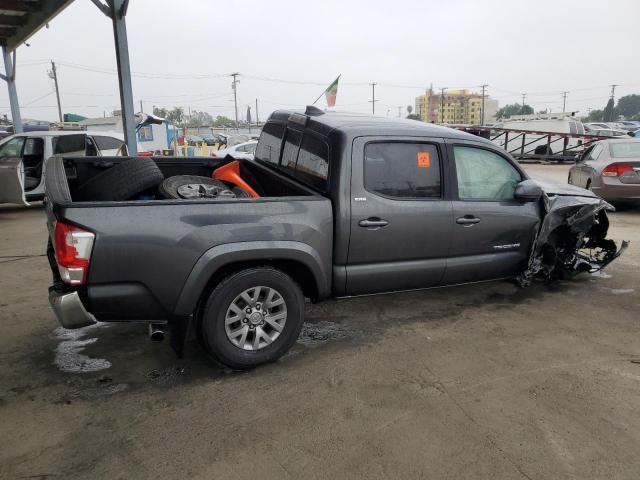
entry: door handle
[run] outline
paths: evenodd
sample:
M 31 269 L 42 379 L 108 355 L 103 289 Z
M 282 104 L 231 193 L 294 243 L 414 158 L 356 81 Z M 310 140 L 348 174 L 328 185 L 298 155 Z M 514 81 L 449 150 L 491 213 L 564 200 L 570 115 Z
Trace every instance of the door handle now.
M 363 220 L 359 221 L 359 226 L 367 228 L 378 228 L 386 226 L 389 222 L 385 220 L 378 217 L 370 217 L 370 218 Z
M 465 215 L 465 216 L 457 218 L 456 221 L 457 224 L 465 225 L 469 225 L 470 226 L 479 223 L 481 220 L 478 218 L 471 215 Z

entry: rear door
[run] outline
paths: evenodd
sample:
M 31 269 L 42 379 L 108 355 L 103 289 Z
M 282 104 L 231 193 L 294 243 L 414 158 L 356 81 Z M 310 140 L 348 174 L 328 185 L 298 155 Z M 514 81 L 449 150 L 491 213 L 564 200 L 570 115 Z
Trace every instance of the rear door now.
M 440 284 L 445 268 L 453 226 L 451 201 L 448 197 L 446 152 L 442 138 L 427 140 L 420 138 L 358 137 L 353 142 L 352 162 L 350 239 L 346 271 L 348 295 L 430 287 Z
M 449 146 L 454 187 L 453 210 L 453 233 L 451 239 L 451 248 L 443 283 L 450 284 L 471 282 L 511 276 L 524 269 L 540 219 L 539 202 L 525 202 L 514 199 L 515 186 L 525 178 L 521 170 L 511 158 L 490 147 L 470 142 L 455 142 Z
M 0 203 L 6 203 L 27 204 L 24 194 L 24 166 L 22 160 L 22 154 L 24 147 L 25 137 L 12 137 L 0 145 Z

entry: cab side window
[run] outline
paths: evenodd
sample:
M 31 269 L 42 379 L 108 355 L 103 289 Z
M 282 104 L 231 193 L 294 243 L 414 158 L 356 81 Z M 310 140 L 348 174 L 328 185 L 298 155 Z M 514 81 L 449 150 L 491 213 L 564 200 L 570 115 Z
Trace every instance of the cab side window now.
M 374 142 L 366 145 L 364 155 L 364 182 L 366 190 L 387 197 L 402 199 L 440 198 L 442 194 L 440 159 L 435 145 L 422 143 L 388 142 Z
M 514 198 L 515 187 L 522 179 L 521 175 L 507 159 L 491 151 L 473 147 L 463 146 L 455 146 L 454 151 L 456 172 L 459 198 L 465 200 L 486 200 L 491 201 L 510 200 Z

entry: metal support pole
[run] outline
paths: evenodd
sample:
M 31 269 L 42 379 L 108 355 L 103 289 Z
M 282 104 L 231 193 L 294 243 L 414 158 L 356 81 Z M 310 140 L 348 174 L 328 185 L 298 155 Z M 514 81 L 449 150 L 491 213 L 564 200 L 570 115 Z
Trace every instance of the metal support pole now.
M 13 52 L 13 59 L 4 46 L 2 49 L 5 69 L 5 75 L 1 77 L 7 82 L 9 100 L 13 124 L 14 133 L 23 133 L 22 121 L 15 82 L 15 49 Z
M 113 27 L 117 66 L 123 128 L 124 135 L 129 155 L 134 157 L 137 153 L 137 142 L 135 128 L 135 120 L 134 103 L 132 91 L 132 86 L 125 15 L 128 0 L 109 0 L 109 5 Z

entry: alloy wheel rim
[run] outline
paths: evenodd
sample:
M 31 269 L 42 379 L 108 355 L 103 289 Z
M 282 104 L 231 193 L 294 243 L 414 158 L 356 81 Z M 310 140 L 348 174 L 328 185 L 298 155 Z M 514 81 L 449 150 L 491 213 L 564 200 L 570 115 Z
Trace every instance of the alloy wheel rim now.
M 273 343 L 281 334 L 285 326 L 287 318 L 287 312 L 286 303 L 281 293 L 272 287 L 262 286 L 256 286 L 245 290 L 235 297 L 228 307 L 225 316 L 225 330 L 228 340 L 235 346 L 241 349 L 251 351 L 258 351 Z

